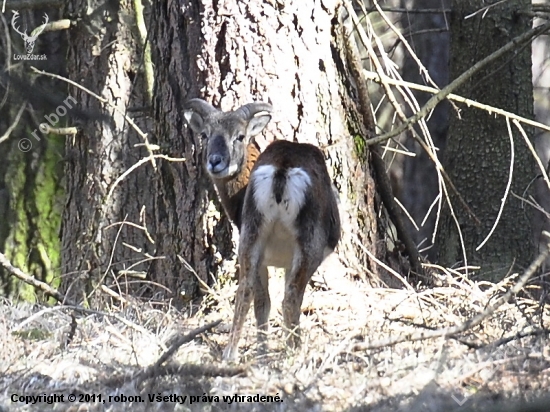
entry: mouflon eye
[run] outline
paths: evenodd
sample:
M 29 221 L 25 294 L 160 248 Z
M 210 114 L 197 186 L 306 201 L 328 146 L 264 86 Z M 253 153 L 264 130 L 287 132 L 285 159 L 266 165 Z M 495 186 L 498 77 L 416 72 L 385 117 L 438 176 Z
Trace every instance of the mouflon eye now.
M 240 134 L 237 136 L 237 140 L 241 142 L 244 140 L 245 136 L 244 134 Z

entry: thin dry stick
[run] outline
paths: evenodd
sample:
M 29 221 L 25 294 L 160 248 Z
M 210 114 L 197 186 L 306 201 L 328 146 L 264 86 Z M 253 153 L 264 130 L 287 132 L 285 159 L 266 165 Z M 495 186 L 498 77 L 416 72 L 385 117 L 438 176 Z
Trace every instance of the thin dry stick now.
M 375 35 L 375 31 L 369 19 L 368 18 L 367 23 L 371 32 L 373 33 L 373 37 L 382 59 L 384 60 L 386 69 L 390 72 L 397 78 L 401 79 L 401 76 L 396 67 L 395 63 L 389 58 L 379 37 Z M 420 106 L 412 91 L 408 88 L 402 89 L 398 87 L 401 96 L 410 107 L 413 113 L 419 110 Z M 431 150 L 426 152 L 431 158 L 435 157 L 436 148 L 433 141 L 425 120 L 421 119 L 419 124 L 425 139 Z M 417 64 L 421 72 L 426 72 L 425 76 L 430 80 L 427 71 L 413 51 L 407 41 L 401 37 L 404 45 L 406 47 Z M 359 21 L 354 11 L 351 11 L 350 14 L 356 25 L 361 38 L 367 48 L 369 46 L 365 44 L 366 38 L 363 28 L 359 25 Z M 396 107 L 397 101 L 391 102 L 402 121 L 406 121 L 406 116 L 400 112 L 400 108 Z M 424 141 L 419 137 L 414 129 L 411 129 L 413 136 L 422 146 L 426 150 L 424 146 Z M 382 12 L 382 16 L 390 26 L 391 29 L 400 37 L 399 32 L 384 15 Z M 388 93 L 389 86 L 382 84 Z M 441 175 L 438 169 L 438 180 L 441 181 Z M 370 55 L 371 59 L 377 59 L 376 55 Z M 362 3 L 359 3 L 360 7 L 365 11 Z M 383 71 L 377 70 L 382 76 Z M 434 86 L 438 87 L 432 82 Z
M 441 197 L 441 193 L 440 191 L 428 209 L 422 221 L 421 222 L 420 226 L 424 226 L 434 206 L 439 203 L 439 198 Z
M 400 40 L 409 53 L 409 56 L 414 60 L 420 71 L 420 72 L 430 84 L 438 89 L 439 88 L 435 82 L 431 77 L 428 71 L 416 54 L 410 45 L 400 31 L 396 27 L 384 12 L 381 7 L 378 3 L 378 1 L 374 0 L 374 5 L 382 18 Z M 364 8 L 363 2 L 360 2 L 361 7 Z
M 518 36 L 502 47 L 477 63 L 444 88 L 430 99 L 426 103 L 420 110 L 399 126 L 391 131 L 365 141 L 367 145 L 378 144 L 398 135 L 409 129 L 420 120 L 427 116 L 430 111 L 432 110 L 452 92 L 463 84 L 484 67 L 511 51 L 550 29 L 550 22 L 541 25 L 527 31 L 523 34 Z
M 418 274 L 422 273 L 421 259 L 417 248 L 410 234 L 406 228 L 396 203 L 393 194 L 389 178 L 385 170 L 385 165 L 382 156 L 382 149 L 378 146 L 374 146 L 373 150 L 372 163 L 377 176 L 381 197 L 390 217 L 394 224 L 399 237 L 405 246 L 409 256 L 409 260 L 412 270 Z M 352 74 L 355 78 L 358 90 L 359 110 L 368 133 L 375 134 L 375 122 L 371 107 L 372 107 L 366 81 L 362 73 L 362 67 L 355 46 L 352 42 L 352 33 L 345 33 L 344 43 L 346 50 L 347 58 Z M 381 70 L 380 63 L 376 60 L 377 69 Z
M 76 21 L 74 22 L 69 19 L 60 19 L 62 20 L 55 21 L 45 24 L 41 25 L 37 27 L 31 32 L 31 36 L 35 36 L 38 32 L 49 32 L 65 30 L 69 29 L 73 23 L 76 25 Z
M 456 195 L 458 200 L 469 216 L 478 224 L 480 224 L 479 220 L 475 215 L 463 198 L 450 178 L 445 171 L 437 156 L 435 147 L 424 119 L 419 119 L 427 143 L 419 136 L 414 129 L 410 129 L 414 138 L 420 145 L 434 163 L 437 171 L 439 188 L 443 191 L 458 233 L 461 240 L 461 248 L 465 264 L 467 267 L 467 261 L 466 248 L 463 239 L 462 230 L 454 212 L 446 186 L 442 181 L 442 177 L 451 188 Z M 370 57 L 377 71 L 382 75 L 383 71 L 377 56 L 372 46 L 366 37 L 366 34 L 360 25 L 359 20 L 348 0 L 345 1 L 351 18 Z M 382 82 L 387 97 L 397 114 L 404 123 L 407 119 L 396 99 L 389 85 Z M 417 102 L 411 94 L 410 98 L 406 93 L 401 93 L 414 111 L 419 109 Z M 441 202 L 438 203 L 438 213 L 433 236 L 435 238 L 441 207 Z M 379 40 L 375 37 L 377 46 L 381 54 L 385 54 L 383 47 Z
M 14 267 L 4 254 L 0 253 L 0 265 L 4 267 L 7 271 L 23 281 L 28 284 L 42 291 L 48 296 L 50 296 L 60 302 L 63 302 L 65 298 L 63 294 L 62 294 L 56 289 L 43 282 L 38 280 L 32 276 L 28 275 L 18 268 Z
M 65 300 L 65 296 L 56 289 L 44 283 L 25 273 L 21 270 L 13 266 L 10 261 L 6 258 L 4 254 L 0 253 L 0 265 L 5 268 L 9 272 L 26 283 L 42 291 L 47 295 L 52 297 L 62 304 Z M 81 306 L 72 304 L 72 302 L 68 302 L 62 306 L 62 308 L 71 309 L 79 312 L 88 313 L 110 317 L 117 320 L 134 329 L 146 335 L 151 335 L 151 333 L 144 328 L 118 315 L 85 308 Z
M 418 231 L 420 230 L 417 224 L 406 208 L 399 200 L 396 196 L 394 199 L 394 200 L 396 204 L 400 207 L 403 212 L 407 217 L 416 230 Z
M 86 308 L 78 305 L 67 304 L 62 307 L 64 308 L 71 309 L 78 312 L 83 313 L 92 314 L 105 317 L 114 319 L 135 330 L 141 333 L 145 336 L 152 338 L 156 341 L 157 340 L 153 334 L 148 330 L 141 326 L 119 315 Z M 162 349 L 166 348 L 162 343 L 157 342 L 157 345 Z
M 550 190 L 550 180 L 547 173 L 545 168 L 533 145 L 531 141 L 528 137 L 525 131 L 516 119 L 513 119 L 513 124 L 517 127 L 525 141 L 525 142 L 532 154 L 538 166 L 541 171 L 542 176 L 548 187 Z
M 50 134 L 48 133 L 59 135 L 75 135 L 79 132 L 77 127 L 61 127 L 57 128 L 53 127 L 46 123 L 40 123 L 39 127 L 41 132 L 45 133 L 46 134 Z
M 545 210 L 544 209 L 541 205 L 536 202 L 532 195 L 529 196 L 529 200 L 523 197 L 516 194 L 512 191 L 511 194 L 514 197 L 530 206 L 531 206 L 546 217 L 546 218 L 550 220 L 550 213 Z
M 107 289 L 103 283 L 107 276 L 113 262 L 116 248 L 120 234 L 124 228 L 123 225 L 120 225 L 114 240 L 108 263 L 106 268 L 103 274 L 100 278 L 97 284 L 101 287 L 95 287 L 87 296 L 87 300 L 94 296 L 97 290 L 103 290 Z M 116 277 L 114 277 L 114 280 L 118 289 L 118 293 L 121 294 L 120 286 L 117 281 Z M 125 222 L 127 217 L 127 214 L 122 221 Z
M 440 8 L 441 9 L 435 8 L 418 8 L 410 9 L 406 8 L 392 7 L 383 6 L 379 8 L 385 12 L 397 13 L 414 14 L 441 14 L 450 13 L 452 9 Z M 371 7 L 367 9 L 368 14 L 369 13 L 376 11 L 375 7 Z
M 18 124 L 22 115 L 23 112 L 26 107 L 26 102 L 21 105 L 21 106 L 15 118 L 13 123 L 9 126 L 5 133 L 1 136 L 0 137 L 0 143 L 8 139 L 11 134 Z
M 511 154 L 508 180 L 498 213 L 494 223 L 491 229 L 488 234 L 482 242 L 477 246 L 475 250 L 478 251 L 487 243 L 496 229 L 500 220 L 510 189 L 512 182 L 514 167 L 514 160 L 515 156 L 513 135 L 510 124 L 510 119 L 506 117 L 506 121 L 510 142 L 510 146 Z
M 112 227 L 119 225 L 127 225 L 138 229 L 144 231 L 147 238 L 150 242 L 151 244 L 155 244 L 155 242 L 152 238 L 145 225 L 139 225 L 135 223 L 127 221 L 124 221 L 120 222 L 115 222 L 111 224 L 104 227 L 104 231 Z
M 62 76 L 40 70 L 32 66 L 30 67 L 34 72 L 61 80 L 78 88 L 84 91 L 101 102 L 108 105 L 124 117 L 124 118 L 145 142 L 145 146 L 149 154 L 147 159 L 150 160 L 155 170 L 156 170 L 156 163 L 152 151 L 154 146 L 150 145 L 147 134 L 143 132 L 131 118 L 123 111 L 115 105 L 110 102 L 106 99 L 100 96 L 83 86 L 76 82 Z
M 144 7 L 141 0 L 134 0 L 133 2 L 135 14 L 137 31 L 138 31 L 142 49 L 142 56 L 143 60 L 142 63 L 145 76 L 146 91 L 149 103 L 152 104 L 153 100 L 154 76 L 153 65 L 151 57 L 151 50 L 149 38 L 144 18 Z
M 52 307 L 48 307 L 41 310 L 33 314 L 17 325 L 10 329 L 10 332 L 16 332 L 21 330 L 26 326 L 42 316 L 48 313 L 57 312 L 62 310 L 66 307 L 62 306 L 56 306 Z
M 118 177 L 112 185 L 109 191 L 105 203 L 109 200 L 113 193 L 116 186 L 126 178 L 131 172 L 149 161 L 151 156 L 154 158 L 161 158 L 170 161 L 179 162 L 183 162 L 187 160 L 184 158 L 174 158 L 164 155 L 153 155 L 143 158 L 138 161 L 127 170 Z
M 379 340 L 378 341 L 356 344 L 352 348 L 353 351 L 362 351 L 381 348 L 395 345 L 404 342 L 412 342 L 443 337 L 448 338 L 463 332 L 478 325 L 491 315 L 514 295 L 518 293 L 544 262 L 550 253 L 550 233 L 544 231 L 543 233 L 549 240 L 545 248 L 530 265 L 515 285 L 510 288 L 505 294 L 490 305 L 482 312 L 469 319 L 460 325 L 431 331 L 413 332 L 402 335 L 396 338 Z
M 480 13 L 483 13 L 483 17 L 481 18 L 484 18 L 486 14 L 489 10 L 491 8 L 507 1 L 509 0 L 500 0 L 488 6 L 483 7 L 476 11 L 464 17 L 465 20 L 475 16 Z
M 414 291 L 414 289 L 407 281 L 404 277 L 377 258 L 367 249 L 355 234 L 353 239 L 357 244 L 371 259 L 390 273 L 394 276 L 410 291 Z
M 447 97 L 448 100 L 455 101 L 459 103 L 463 103 L 470 107 L 474 107 L 485 111 L 490 114 L 497 114 L 543 130 L 550 131 L 550 126 L 544 124 L 518 115 L 496 107 L 480 103 L 456 94 L 450 93 Z M 381 84 L 385 82 L 391 85 L 408 87 L 408 88 L 432 94 L 436 94 L 440 92 L 440 90 L 435 88 L 417 84 L 401 80 L 394 79 L 382 74 L 372 71 L 364 70 L 363 73 L 366 78 Z
M 156 376 L 157 372 L 162 364 L 168 360 L 182 345 L 191 341 L 196 337 L 220 324 L 222 320 L 218 319 L 201 327 L 197 328 L 185 335 L 177 338 L 172 344 L 168 350 L 164 352 L 158 360 L 152 365 L 138 372 L 134 377 L 137 378 L 139 383 L 143 382 L 145 380 Z

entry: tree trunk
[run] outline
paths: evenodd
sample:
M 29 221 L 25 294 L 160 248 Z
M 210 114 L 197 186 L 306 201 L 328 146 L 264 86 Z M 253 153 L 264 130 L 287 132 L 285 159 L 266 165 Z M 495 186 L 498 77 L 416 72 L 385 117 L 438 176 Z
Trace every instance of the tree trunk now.
M 59 63 L 66 54 L 66 45 L 59 32 L 46 32 L 38 37 L 33 50 L 34 55 L 45 55 L 47 59 L 28 62 L 9 62 L 5 59 L 13 60 L 13 55 L 27 54 L 21 36 L 10 26 L 10 20 L 6 19 L 6 31 L 12 38 L 1 37 L 0 50 L 11 50 L 11 54 L 4 53 L 0 54 L 0 93 L 4 98 L 0 108 L 0 250 L 14 265 L 43 282 L 58 284 L 60 259 L 59 225 L 61 218 L 64 191 L 61 182 L 63 174 L 62 164 L 64 137 L 38 132 L 38 123 L 44 121 L 43 116 L 55 111 L 56 87 L 49 78 L 36 78 L 29 66 L 55 73 L 62 73 L 63 65 Z M 33 288 L 19 281 L 0 267 L 0 294 L 29 301 L 44 300 L 44 296 Z M 35 28 L 43 22 L 44 9 L 30 11 L 22 11 L 17 22 L 23 27 Z M 56 20 L 60 12 L 47 10 L 50 20 Z
M 125 120 L 124 115 L 137 113 L 134 109 L 148 106 L 142 74 L 136 71 L 141 66 L 138 57 L 139 43 L 133 36 L 132 24 L 135 20 L 135 12 L 130 1 L 112 2 L 73 0 L 70 5 L 72 11 L 88 17 L 69 31 L 68 77 L 102 97 L 104 103 L 79 88 L 71 87 L 69 93 L 88 117 L 81 121 L 79 133 L 72 139 L 67 139 L 66 149 L 67 157 L 65 170 L 67 193 L 67 199 L 61 231 L 62 237 L 63 288 L 71 300 L 80 302 L 97 296 L 100 285 L 106 285 L 116 292 L 136 292 L 141 284 L 132 279 L 136 276 L 145 277 L 155 247 L 146 232 L 155 233 L 152 187 L 154 173 L 150 162 L 136 169 L 115 186 L 119 177 L 148 153 L 142 145 L 143 140 Z M 150 127 L 145 119 L 137 119 L 136 123 L 145 131 Z M 97 11 L 89 15 L 88 10 Z
M 185 163 L 162 163 L 156 186 L 157 255 L 165 257 L 155 262 L 154 272 L 163 284 L 190 297 L 196 296 L 197 281 L 191 271 L 195 271 L 200 279 L 208 282 L 219 273 L 223 261 L 232 255 L 230 228 L 203 169 L 200 143 L 185 126 L 181 107 L 188 98 L 200 97 L 225 111 L 252 101 L 265 101 L 274 104 L 275 114 L 265 133 L 267 139 L 284 139 L 317 144 L 324 149 L 331 173 L 340 193 L 344 227 L 338 253 L 352 270 L 376 272 L 375 266 L 360 247 L 365 247 L 378 257 L 385 255 L 385 245 L 380 242 L 373 183 L 367 159 L 360 143 L 364 130 L 358 122 L 351 96 L 350 76 L 343 56 L 336 0 L 268 2 L 188 0 L 181 3 L 154 2 L 152 35 L 153 53 L 156 62 L 155 117 L 155 134 L 159 144 L 172 156 L 186 158 Z M 183 264 L 178 255 L 188 263 Z
M 456 196 L 452 196 L 454 210 L 458 216 L 469 265 L 480 265 L 482 278 L 489 280 L 500 280 L 512 265 L 525 266 L 529 263 L 533 250 L 531 233 L 532 217 L 531 208 L 509 193 L 497 227 L 489 241 L 477 252 L 477 247 L 489 233 L 495 223 L 508 180 L 511 155 L 510 143 L 505 119 L 463 106 L 460 118 L 453 114 L 450 123 L 448 144 L 445 156 L 445 167 L 456 187 L 479 222 L 470 216 Z M 451 22 L 451 78 L 455 78 L 474 64 L 531 27 L 530 18 L 522 12 L 532 3 L 528 0 L 512 0 L 500 3 L 467 19 L 464 18 L 479 10 L 481 4 L 475 0 L 454 1 Z M 528 118 L 533 118 L 533 93 L 531 73 L 531 47 L 521 47 L 514 53 L 492 63 L 472 78 L 457 93 L 477 101 L 513 112 Z M 515 157 L 511 192 L 520 196 L 527 196 L 530 183 L 535 176 L 534 161 L 517 129 L 513 126 Z M 439 243 L 440 262 L 445 265 L 464 264 L 458 231 L 451 215 L 447 209 L 442 221 Z M 528 135 L 531 139 L 531 130 L 527 129 Z

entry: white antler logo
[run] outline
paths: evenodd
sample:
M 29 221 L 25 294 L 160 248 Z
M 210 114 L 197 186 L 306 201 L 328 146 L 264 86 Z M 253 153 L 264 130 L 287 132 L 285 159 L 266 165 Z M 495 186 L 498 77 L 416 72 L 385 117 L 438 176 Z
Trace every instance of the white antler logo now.
M 49 20 L 46 12 L 44 15 L 44 23 L 41 25 L 39 30 L 32 36 L 27 35 L 26 30 L 23 32 L 20 31 L 16 25 L 16 21 L 19 16 L 19 11 L 13 11 L 14 15 L 13 15 L 11 23 L 13 28 L 17 33 L 21 35 L 25 43 L 25 47 L 28 54 L 31 54 L 34 48 L 36 40 L 38 37 L 44 30 Z

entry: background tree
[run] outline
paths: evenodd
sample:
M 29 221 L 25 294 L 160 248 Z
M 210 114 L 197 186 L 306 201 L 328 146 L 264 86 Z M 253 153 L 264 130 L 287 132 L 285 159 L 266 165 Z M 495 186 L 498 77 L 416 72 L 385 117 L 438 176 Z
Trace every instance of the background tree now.
M 501 279 L 513 264 L 524 266 L 528 264 L 533 253 L 532 232 L 532 210 L 511 194 L 507 198 L 500 220 L 490 240 L 477 252 L 477 247 L 489 233 L 496 220 L 505 191 L 510 167 L 511 151 L 506 120 L 466 107 L 461 107 L 460 117 L 453 115 L 450 121 L 448 144 L 445 154 L 445 167 L 456 187 L 473 213 L 475 219 L 454 196 L 453 201 L 462 232 L 468 263 L 482 266 L 483 277 L 488 280 Z M 530 28 L 531 20 L 526 12 L 531 3 L 527 0 L 512 0 L 500 3 L 481 11 L 479 2 L 472 0 L 453 1 L 451 19 L 451 79 L 455 78 L 476 63 Z M 533 92 L 531 72 L 531 50 L 528 43 L 518 46 L 514 53 L 495 61 L 470 78 L 458 93 L 480 102 L 509 111 L 528 118 L 533 118 Z M 533 159 L 518 129 L 512 125 L 515 155 L 511 192 L 520 196 L 525 196 L 535 175 Z M 443 217 L 440 235 L 438 240 L 440 263 L 449 266 L 464 260 L 459 235 L 452 217 L 448 209 Z M 532 131 L 527 128 L 527 133 L 530 139 Z
M 63 168 L 62 164 L 64 137 L 53 134 L 44 134 L 39 131 L 39 124 L 45 121 L 43 116 L 54 112 L 62 95 L 56 91 L 64 86 L 38 77 L 30 70 L 30 65 L 58 74 L 63 74 L 66 43 L 60 32 L 45 32 L 41 34 L 32 53 L 46 55 L 47 59 L 34 61 L 30 64 L 21 60 L 15 60 L 13 56 L 26 54 L 24 41 L 12 26 L 13 12 L 12 7 L 17 6 L 19 14 L 14 25 L 20 30 L 27 28 L 27 33 L 40 26 L 47 11 L 50 20 L 56 20 L 60 12 L 43 7 L 30 10 L 30 2 L 15 5 L 11 3 L 6 5 L 6 12 L 0 22 L 4 34 L 0 39 L 0 149 L 0 250 L 18 267 L 41 281 L 58 284 L 54 277 L 59 275 L 60 255 L 59 227 L 64 200 L 64 193 L 62 184 Z M 32 301 L 43 298 L 34 289 L 14 279 L 0 267 L 0 293 L 9 296 L 15 296 Z
M 72 301 L 84 301 L 97 292 L 99 286 L 104 284 L 116 291 L 127 292 L 136 281 L 145 277 L 154 252 L 154 240 L 146 234 L 154 231 L 154 194 L 151 190 L 153 170 L 146 167 L 136 168 L 121 181 L 117 181 L 129 168 L 148 155 L 144 140 L 124 117 L 129 113 L 145 131 L 151 126 L 143 116 L 150 104 L 143 62 L 139 57 L 143 55 L 143 44 L 136 30 L 132 29 L 140 12 L 134 9 L 134 3 L 73 0 L 68 7 L 75 16 L 88 16 L 70 29 L 67 71 L 70 79 L 99 95 L 99 99 L 78 87 L 70 86 L 68 93 L 78 101 L 80 110 L 89 115 L 79 123 L 79 132 L 74 139 L 67 139 L 65 170 L 67 198 L 61 227 L 62 251 L 63 290 Z

